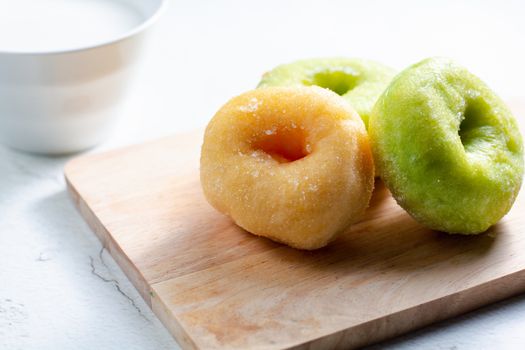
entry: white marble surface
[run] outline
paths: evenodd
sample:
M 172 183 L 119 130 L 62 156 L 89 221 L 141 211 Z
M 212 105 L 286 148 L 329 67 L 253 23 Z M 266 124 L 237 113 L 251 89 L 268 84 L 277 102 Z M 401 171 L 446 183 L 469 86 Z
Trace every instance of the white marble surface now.
M 136 142 L 203 126 L 222 103 L 232 96 L 253 87 L 263 72 L 276 64 L 303 57 L 340 55 L 372 58 L 399 68 L 428 56 L 441 55 L 453 57 L 478 74 L 505 98 L 524 99 L 525 57 L 525 6 L 519 1 L 436 1 L 432 3 L 412 1 L 266 1 L 175 1 L 150 38 L 150 44 L 122 109 L 123 116 L 112 138 L 96 151 Z M 20 153 L 0 146 L 0 349 L 178 349 L 177 344 L 158 321 L 74 209 L 65 192 L 61 169 L 69 157 L 49 158 Z M 387 342 L 374 348 L 413 349 L 477 349 L 484 348 L 525 349 L 525 294 L 466 315 Z

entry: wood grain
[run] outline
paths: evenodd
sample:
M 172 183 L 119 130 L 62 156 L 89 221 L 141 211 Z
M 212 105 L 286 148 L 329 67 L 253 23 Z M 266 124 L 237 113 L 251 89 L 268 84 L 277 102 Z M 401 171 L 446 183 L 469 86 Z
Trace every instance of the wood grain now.
M 153 310 L 183 347 L 204 349 L 293 348 L 315 349 L 356 347 L 382 340 L 525 291 L 525 202 L 521 194 L 510 213 L 487 232 L 475 237 L 452 236 L 425 229 L 398 207 L 386 188 L 379 181 L 366 217 L 328 247 L 314 252 L 302 252 L 251 235 L 238 228 L 227 218 L 213 210 L 205 201 L 198 181 L 198 160 L 202 134 L 197 132 L 167 138 L 110 152 L 78 158 L 66 166 L 66 177 L 70 193 L 81 213 Z M 516 103 L 515 112 L 525 111 L 524 103 Z

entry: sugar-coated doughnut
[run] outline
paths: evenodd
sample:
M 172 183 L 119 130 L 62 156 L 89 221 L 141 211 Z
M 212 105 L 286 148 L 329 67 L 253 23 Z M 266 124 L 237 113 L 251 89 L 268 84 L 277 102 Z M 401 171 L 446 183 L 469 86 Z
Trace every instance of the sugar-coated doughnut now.
M 252 233 L 301 249 L 316 249 L 326 245 L 351 224 L 358 220 L 368 205 L 374 185 L 374 167 L 367 134 L 363 123 L 356 112 L 343 100 L 333 92 L 316 87 L 275 87 L 253 90 L 231 99 L 216 114 L 207 126 L 201 151 L 200 170 L 201 183 L 206 198 L 213 207 L 232 218 L 239 226 Z
M 395 78 L 379 99 L 370 118 L 369 131 L 378 172 L 399 204 L 418 221 L 430 228 L 451 233 L 473 234 L 483 232 L 505 215 L 514 203 L 522 182 L 524 168 L 523 157 L 523 143 L 516 120 L 505 104 L 478 78 L 449 59 L 434 58 L 425 60 L 406 69 Z
M 352 58 L 319 58 L 302 60 L 287 64 L 283 64 L 264 74 L 258 86 L 262 87 L 275 86 L 318 86 L 329 89 L 340 95 L 347 100 L 362 118 L 366 127 L 372 109 L 377 99 L 395 75 L 395 71 L 391 68 L 374 61 Z

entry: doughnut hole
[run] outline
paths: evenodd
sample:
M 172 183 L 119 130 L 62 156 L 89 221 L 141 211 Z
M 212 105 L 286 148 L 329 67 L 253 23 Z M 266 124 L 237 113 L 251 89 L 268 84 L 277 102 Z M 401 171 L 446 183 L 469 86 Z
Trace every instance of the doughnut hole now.
M 463 113 L 458 132 L 460 139 L 465 151 L 468 155 L 477 157 L 484 156 L 490 156 L 492 152 L 494 142 L 499 143 L 512 149 L 512 145 L 507 144 L 501 130 L 494 122 L 496 118 L 490 106 L 481 98 L 476 99 L 467 100 L 465 110 Z
M 461 123 L 460 122 L 458 133 L 460 137 L 461 141 L 463 145 L 466 149 L 475 141 L 476 135 L 475 130 L 485 124 L 483 120 L 483 116 L 486 111 L 482 107 L 481 103 L 472 102 L 468 101 L 465 110 L 463 113 Z
M 257 138 L 252 144 L 252 148 L 255 150 L 260 150 L 270 155 L 272 158 L 280 163 L 289 163 L 306 157 L 311 152 L 310 147 L 306 140 L 306 135 L 302 130 L 295 128 L 279 128 L 277 129 L 266 130 L 261 137 Z
M 331 90 L 341 96 L 347 93 L 358 85 L 359 75 L 355 71 L 347 69 L 340 68 L 338 69 L 328 69 L 317 72 L 304 80 L 304 84 L 309 86 L 314 85 Z

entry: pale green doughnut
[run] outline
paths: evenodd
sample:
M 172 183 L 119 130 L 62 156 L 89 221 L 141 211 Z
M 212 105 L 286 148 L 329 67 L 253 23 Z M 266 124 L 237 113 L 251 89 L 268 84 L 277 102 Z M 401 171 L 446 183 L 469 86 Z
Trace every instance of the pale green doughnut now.
M 363 122 L 367 125 L 370 113 L 377 99 L 386 87 L 395 74 L 395 70 L 376 62 L 367 60 L 342 58 L 321 58 L 302 60 L 288 64 L 280 65 L 263 75 L 258 87 L 277 86 L 310 86 L 315 85 L 332 90 L 347 100 L 362 118 Z
M 516 120 L 504 102 L 478 78 L 449 59 L 431 58 L 411 66 L 398 75 L 380 97 L 372 113 L 368 129 L 371 141 L 377 171 L 399 204 L 421 223 L 432 229 L 453 233 L 471 234 L 483 232 L 498 221 L 509 211 L 515 200 L 521 186 L 524 168 L 522 139 Z

